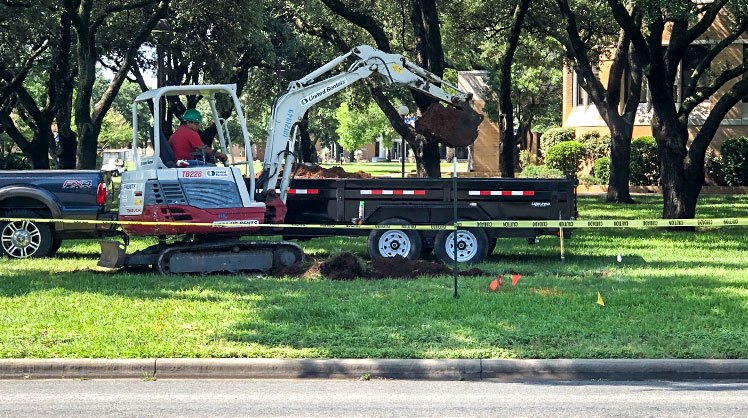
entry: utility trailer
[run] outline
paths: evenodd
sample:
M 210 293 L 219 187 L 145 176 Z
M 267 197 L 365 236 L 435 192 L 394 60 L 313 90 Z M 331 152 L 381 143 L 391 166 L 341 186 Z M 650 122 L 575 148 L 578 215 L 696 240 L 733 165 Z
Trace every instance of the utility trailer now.
M 300 178 L 292 180 L 288 193 L 285 223 L 306 224 L 446 225 L 453 223 L 453 180 L 449 178 L 367 179 L 315 179 Z M 575 183 L 574 178 L 543 179 L 462 178 L 457 178 L 457 201 L 458 219 L 464 221 L 505 220 L 568 220 L 577 218 Z M 283 231 L 283 239 L 299 239 L 327 236 L 369 236 L 367 247 L 371 259 L 398 255 L 415 259 L 433 250 L 436 258 L 443 262 L 452 262 L 454 251 L 453 231 L 393 229 L 389 230 L 302 228 L 289 228 Z M 524 237 L 534 242 L 537 236 L 558 234 L 558 228 L 467 228 L 458 230 L 458 261 L 472 263 L 483 261 L 493 250 L 499 238 Z

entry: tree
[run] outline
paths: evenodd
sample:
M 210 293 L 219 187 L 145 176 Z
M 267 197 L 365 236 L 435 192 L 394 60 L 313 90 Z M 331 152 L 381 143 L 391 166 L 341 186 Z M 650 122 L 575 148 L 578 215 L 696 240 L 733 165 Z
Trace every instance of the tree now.
M 642 78 L 641 68 L 632 52 L 631 37 L 625 30 L 619 30 L 618 39 L 612 52 L 613 57 L 606 86 L 602 84 L 595 71 L 601 56 L 611 54 L 611 50 L 600 50 L 600 45 L 610 45 L 591 32 L 589 26 L 585 28 L 578 23 L 577 13 L 571 10 L 568 0 L 555 0 L 563 20 L 564 32 L 554 34 L 563 45 L 567 58 L 575 72 L 579 83 L 587 93 L 610 130 L 611 142 L 611 168 L 607 198 L 608 202 L 633 203 L 629 190 L 630 153 L 634 119 L 639 104 Z M 590 8 L 595 11 L 595 6 L 585 3 L 577 5 L 589 17 Z M 632 10 L 632 19 L 640 22 L 641 16 L 637 10 Z M 595 20 L 609 23 L 610 19 L 599 19 L 599 15 L 592 15 Z M 623 106 L 620 105 L 623 91 Z M 589 25 L 596 22 L 584 22 Z
M 340 145 L 351 152 L 373 141 L 381 135 L 391 143 L 394 132 L 387 119 L 378 106 L 374 103 L 370 102 L 365 106 L 361 106 L 352 109 L 348 102 L 343 102 L 337 110 L 335 114 L 338 124 L 336 131 L 338 135 Z
M 647 79 L 654 113 L 652 124 L 653 133 L 658 145 L 661 161 L 661 181 L 664 201 L 662 218 L 694 218 L 699 193 L 704 183 L 704 165 L 706 151 L 720 124 L 730 110 L 748 94 L 748 77 L 743 77 L 748 67 L 748 62 L 716 64 L 714 59 L 748 29 L 748 23 L 742 3 L 732 0 L 716 0 L 712 2 L 695 2 L 684 0 L 663 3 L 656 1 L 637 3 L 637 8 L 631 10 L 618 0 L 607 0 L 615 19 L 633 45 L 636 56 Z M 724 16 L 725 36 L 711 44 L 704 45 L 700 51 L 690 49 L 695 41 L 706 34 L 718 16 Z M 713 96 L 708 116 L 689 145 L 688 125 L 690 117 L 702 102 Z M 663 39 L 667 29 L 669 33 L 669 42 L 663 46 Z M 640 10 L 644 19 L 637 19 Z M 720 90 L 725 91 L 721 96 L 717 94 Z
M 78 137 L 77 156 L 77 168 L 90 169 L 95 168 L 98 138 L 103 120 L 135 60 L 138 51 L 160 19 L 165 16 L 170 0 L 147 0 L 116 3 L 103 7 L 94 7 L 94 0 L 63 0 L 64 7 L 71 20 L 77 34 L 76 53 L 78 71 L 74 109 Z M 101 31 L 109 35 L 113 33 L 128 40 L 115 75 L 99 101 L 91 106 L 93 88 L 97 72 L 96 65 L 100 58 L 100 49 L 102 45 Z M 123 31 L 107 31 L 114 24 L 110 21 L 115 15 L 129 17 L 125 13 L 139 9 L 146 18 L 134 33 L 127 31 L 130 25 L 119 25 Z M 119 23 L 126 19 L 122 18 Z
M 526 34 L 519 44 L 512 68 L 512 81 L 511 99 L 517 130 L 515 137 L 520 143 L 520 149 L 527 149 L 529 145 L 526 140 L 532 131 L 542 131 L 560 124 L 562 109 L 562 73 L 560 63 L 562 56 L 560 44 L 552 38 Z M 487 82 L 489 89 L 484 111 L 493 122 L 500 122 L 498 94 L 500 82 L 498 71 L 490 70 Z M 487 49 L 485 53 L 493 55 L 493 49 Z
M 102 122 L 101 130 L 98 143 L 103 148 L 124 148 L 129 147 L 132 143 L 132 125 L 118 112 L 108 112 Z
M 66 166 L 70 156 L 63 147 L 76 139 L 69 129 L 70 113 L 69 103 L 72 96 L 72 80 L 75 70 L 70 64 L 70 48 L 72 39 L 69 16 L 61 12 L 55 0 L 44 0 L 36 2 L 7 2 L 0 4 L 0 12 L 5 17 L 2 22 L 3 29 L 0 33 L 0 44 L 4 45 L 0 53 L 0 125 L 24 154 L 33 168 L 49 168 L 48 152 L 58 160 L 58 166 Z M 60 141 L 55 145 L 52 124 L 56 119 Z M 23 132 L 25 127 L 31 131 L 31 141 Z M 13 119 L 12 114 L 19 116 Z
M 371 4 L 346 4 L 340 0 L 321 0 L 324 5 L 337 16 L 337 19 L 326 19 L 324 14 L 317 9 L 315 4 L 304 5 L 307 14 L 296 18 L 297 26 L 306 33 L 324 39 L 337 48 L 340 53 L 348 52 L 352 46 L 361 43 L 372 43 L 379 49 L 385 52 L 411 52 L 412 59 L 418 65 L 441 77 L 445 69 L 445 60 L 440 29 L 440 21 L 436 0 L 412 0 L 408 3 L 394 4 L 382 2 Z M 385 94 L 382 89 L 370 82 L 365 83 L 371 96 L 386 116 L 394 130 L 404 138 L 414 152 L 419 176 L 440 177 L 439 159 L 439 146 L 437 142 L 429 140 L 404 122 L 392 104 L 392 99 Z M 413 91 L 412 99 L 420 111 L 424 111 L 436 100 Z M 399 37 L 402 41 L 400 45 L 391 41 Z M 351 24 L 355 30 L 351 30 Z
M 499 88 L 499 106 L 501 126 L 505 127 L 500 133 L 500 147 L 499 164 L 502 177 L 514 178 L 514 150 L 516 146 L 516 139 L 513 128 L 514 124 L 514 117 L 512 99 L 512 65 L 515 52 L 519 42 L 521 29 L 527 12 L 532 0 L 518 0 L 513 15 L 509 31 L 498 66 Z

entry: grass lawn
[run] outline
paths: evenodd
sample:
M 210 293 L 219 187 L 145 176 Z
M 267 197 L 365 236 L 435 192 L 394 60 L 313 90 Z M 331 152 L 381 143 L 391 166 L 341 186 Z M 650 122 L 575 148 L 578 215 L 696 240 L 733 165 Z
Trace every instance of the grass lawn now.
M 490 275 L 460 279 L 460 299 L 452 299 L 452 277 L 392 280 L 332 282 L 323 278 L 304 279 L 252 276 L 161 276 L 150 273 L 112 273 L 95 268 L 99 245 L 92 241 L 69 241 L 60 250 L 58 258 L 17 261 L 0 258 L 0 357 L 323 357 L 464 358 L 748 358 L 748 235 L 743 227 L 690 231 L 579 229 L 567 244 L 567 264 L 560 264 L 557 238 L 545 237 L 532 247 L 521 239 L 500 240 L 495 252 L 480 267 Z M 603 197 L 580 197 L 580 213 L 583 218 L 648 218 L 660 215 L 660 196 L 643 196 L 635 206 L 617 206 L 604 203 Z M 748 217 L 748 196 L 711 196 L 702 196 L 698 217 Z M 364 238 L 329 238 L 301 242 L 309 255 L 321 256 L 344 249 L 365 256 Z M 488 285 L 497 274 L 522 273 L 516 288 L 506 279 L 502 292 L 489 292 Z M 143 248 L 148 242 L 138 239 L 131 248 Z M 596 305 L 598 291 L 606 306 Z

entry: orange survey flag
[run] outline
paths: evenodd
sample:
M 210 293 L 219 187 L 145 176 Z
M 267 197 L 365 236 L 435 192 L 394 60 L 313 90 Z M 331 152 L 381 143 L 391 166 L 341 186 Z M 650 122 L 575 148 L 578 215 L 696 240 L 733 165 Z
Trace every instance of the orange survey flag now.
M 496 291 L 496 290 L 498 286 L 498 282 L 495 278 L 490 284 L 490 286 L 489 286 L 492 291 Z
M 516 286 L 516 285 L 518 281 L 522 276 L 519 274 L 513 274 L 512 277 L 512 286 Z

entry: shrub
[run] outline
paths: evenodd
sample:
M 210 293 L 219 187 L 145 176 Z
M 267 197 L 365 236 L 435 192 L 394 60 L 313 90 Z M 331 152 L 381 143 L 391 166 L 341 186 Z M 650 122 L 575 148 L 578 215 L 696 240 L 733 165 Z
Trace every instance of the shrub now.
M 748 137 L 729 138 L 723 143 L 721 148 L 722 156 L 722 168 L 724 172 L 724 178 L 727 185 L 732 186 L 741 186 L 748 185 Z
M 545 157 L 548 150 L 553 146 L 561 142 L 567 141 L 571 141 L 575 139 L 575 134 L 573 128 L 553 128 L 549 129 L 542 134 L 540 138 L 540 148 L 541 154 Z
M 594 172 L 594 176 L 598 178 L 603 184 L 608 184 L 610 179 L 610 157 L 601 157 L 595 160 Z
M 577 141 L 563 141 L 549 148 L 545 156 L 546 163 L 549 167 L 557 169 L 568 175 L 574 175 L 579 171 L 582 160 L 586 154 L 584 146 Z
M 651 136 L 643 136 L 633 140 L 631 144 L 630 183 L 634 185 L 658 185 L 660 177 L 659 156 L 656 140 Z
M 711 184 L 722 186 L 726 185 L 723 167 L 723 159 L 714 149 L 710 148 L 706 151 L 705 160 L 705 174 L 708 180 L 712 182 Z
M 560 178 L 564 177 L 564 173 L 559 170 L 550 168 L 545 165 L 529 165 L 531 166 L 524 167 L 522 171 L 519 176 L 521 178 Z
M 519 159 L 520 167 L 522 168 L 527 167 L 531 165 L 531 159 L 529 151 L 525 150 L 520 150 L 519 153 Z
M 580 184 L 586 186 L 601 185 L 605 185 L 608 183 L 603 181 L 597 177 L 593 175 L 586 175 L 588 176 L 583 176 L 580 180 Z
M 579 136 L 579 141 L 585 148 L 587 152 L 587 158 L 594 161 L 602 157 L 608 157 L 610 154 L 610 134 L 601 135 L 598 131 L 589 131 Z

